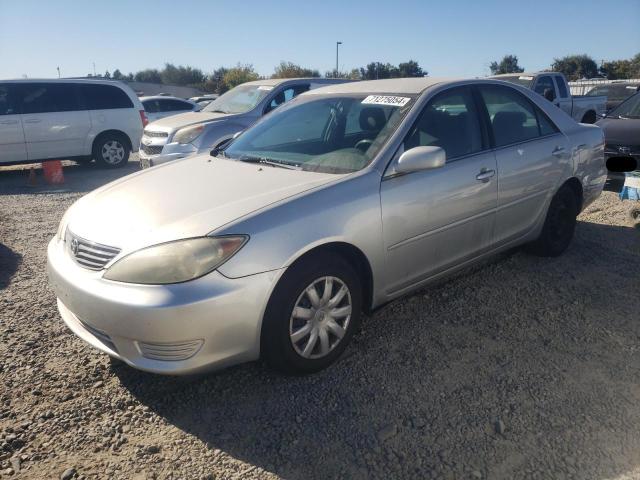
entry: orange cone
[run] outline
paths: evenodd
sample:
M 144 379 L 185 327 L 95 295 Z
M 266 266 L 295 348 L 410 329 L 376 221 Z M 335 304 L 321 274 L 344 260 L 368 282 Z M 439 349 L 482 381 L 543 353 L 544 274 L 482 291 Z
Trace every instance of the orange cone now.
M 60 160 L 54 160 L 56 161 L 44 162 L 43 165 L 44 177 L 46 182 L 50 184 L 64 184 L 64 178 L 62 164 Z
M 31 187 L 35 187 L 38 183 L 37 178 L 34 167 L 32 166 L 29 173 L 27 185 Z

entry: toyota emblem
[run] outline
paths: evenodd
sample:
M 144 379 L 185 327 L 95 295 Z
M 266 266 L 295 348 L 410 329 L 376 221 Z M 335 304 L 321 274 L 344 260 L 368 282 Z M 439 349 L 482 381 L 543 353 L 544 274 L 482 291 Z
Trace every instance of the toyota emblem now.
M 77 255 L 79 247 L 79 243 L 77 239 L 73 238 L 71 242 L 71 250 L 75 256 L 76 255 Z
M 618 151 L 623 154 L 629 154 L 630 152 L 630 147 L 624 146 L 620 146 L 619 148 L 618 146 Z

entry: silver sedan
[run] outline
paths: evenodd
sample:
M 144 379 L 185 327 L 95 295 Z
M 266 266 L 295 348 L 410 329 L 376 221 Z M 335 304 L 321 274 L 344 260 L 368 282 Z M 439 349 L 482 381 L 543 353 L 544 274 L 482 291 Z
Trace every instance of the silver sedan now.
M 135 367 L 156 373 L 185 374 L 263 358 L 270 366 L 286 372 L 315 372 L 330 365 L 344 352 L 364 313 L 495 253 L 524 243 L 536 255 L 558 256 L 570 245 L 579 212 L 598 197 L 606 179 L 601 128 L 579 124 L 532 91 L 495 80 L 453 80 L 418 78 L 341 84 L 307 92 L 264 118 L 222 149 L 130 175 L 84 196 L 68 210 L 48 248 L 48 269 L 62 318 L 73 332 L 95 347 Z

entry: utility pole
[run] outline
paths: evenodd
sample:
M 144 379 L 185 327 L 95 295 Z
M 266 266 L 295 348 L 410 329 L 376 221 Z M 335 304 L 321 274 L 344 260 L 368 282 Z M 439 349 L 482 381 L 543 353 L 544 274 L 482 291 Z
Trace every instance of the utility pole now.
M 339 67 L 339 45 L 343 44 L 342 43 L 341 41 L 337 41 L 336 44 L 336 63 L 335 74 L 336 78 L 338 77 Z
M 57 69 L 58 77 L 59 78 L 61 77 L 60 72 L 60 68 L 58 65 Z
M 95 61 L 94 63 L 93 61 L 93 69 L 94 77 L 97 76 L 96 73 Z

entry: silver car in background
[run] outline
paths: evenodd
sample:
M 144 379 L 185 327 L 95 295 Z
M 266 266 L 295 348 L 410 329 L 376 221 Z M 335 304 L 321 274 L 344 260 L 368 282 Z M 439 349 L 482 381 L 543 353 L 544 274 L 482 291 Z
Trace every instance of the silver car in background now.
M 559 256 L 571 243 L 578 213 L 599 196 L 606 179 L 601 128 L 580 124 L 532 91 L 500 81 L 415 78 L 342 84 L 311 91 L 273 112 L 232 141 L 216 156 L 200 155 L 136 173 L 105 186 L 80 199 L 68 210 L 48 248 L 48 269 L 62 318 L 71 330 L 93 346 L 137 368 L 158 373 L 185 374 L 263 358 L 270 366 L 286 372 L 307 373 L 327 367 L 344 351 L 366 312 L 497 252 L 527 243 L 536 255 Z
M 267 79 L 244 83 L 214 99 L 197 113 L 191 112 L 156 121 L 148 125 L 141 138 L 139 154 L 141 168 L 145 168 L 199 153 L 207 153 L 215 147 L 231 139 L 234 135 L 255 123 L 258 119 L 304 92 L 332 84 L 348 82 L 344 79 L 299 78 L 297 79 Z

